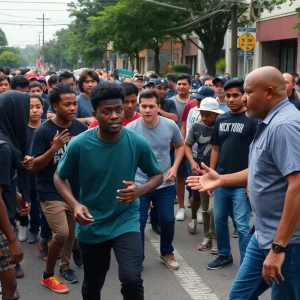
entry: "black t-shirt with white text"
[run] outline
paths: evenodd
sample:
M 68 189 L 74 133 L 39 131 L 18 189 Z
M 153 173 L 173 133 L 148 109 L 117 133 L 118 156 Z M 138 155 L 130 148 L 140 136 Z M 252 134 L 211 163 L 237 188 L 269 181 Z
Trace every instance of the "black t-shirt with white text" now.
M 54 200 L 63 201 L 62 197 L 58 193 L 54 185 L 53 178 L 58 164 L 60 160 L 64 155 L 68 145 L 68 142 L 60 150 L 56 152 L 54 156 L 45 168 L 37 172 L 36 173 L 36 188 L 38 195 L 38 201 L 46 201 Z M 53 143 L 53 139 L 57 131 L 61 133 L 65 128 L 58 127 L 51 119 L 49 119 L 38 127 L 33 134 L 30 153 L 32 157 L 38 157 L 44 154 L 52 147 Z M 87 126 L 81 122 L 77 120 L 73 120 L 71 126 L 67 128 L 71 138 L 76 136 L 83 132 L 87 129 Z M 76 199 L 79 193 L 79 182 L 78 173 L 76 172 L 67 178 L 70 184 L 73 193 Z
M 246 111 L 238 114 L 233 114 L 229 111 L 224 114 L 217 117 L 213 133 L 211 140 L 211 144 L 213 145 L 219 146 L 219 157 L 216 171 L 220 174 L 230 174 L 241 171 L 248 168 L 248 163 L 249 147 L 255 135 L 258 123 L 257 119 L 246 117 Z

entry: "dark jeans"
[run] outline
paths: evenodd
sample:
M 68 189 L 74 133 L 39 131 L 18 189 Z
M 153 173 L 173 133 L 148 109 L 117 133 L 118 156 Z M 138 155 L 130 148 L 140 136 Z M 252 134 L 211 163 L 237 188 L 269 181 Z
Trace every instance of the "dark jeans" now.
M 18 217 L 21 226 L 28 226 L 30 223 L 30 232 L 38 234 L 37 233 L 39 232 L 40 220 L 40 207 L 39 203 L 37 199 L 37 195 L 36 190 L 31 190 L 30 193 L 31 206 L 30 217 L 30 222 L 28 216 L 20 216 Z
M 160 251 L 163 256 L 168 254 L 173 253 L 174 249 L 172 245 L 173 240 L 174 236 L 175 219 L 174 214 L 174 190 L 173 186 L 169 186 L 164 188 L 158 189 L 151 192 L 140 197 L 140 224 L 143 246 L 144 248 L 144 232 L 147 220 L 148 215 L 148 211 L 149 205 L 152 200 L 153 203 L 157 207 L 161 228 Z
M 83 300 L 101 300 L 101 291 L 104 284 L 107 272 L 110 266 L 111 253 L 111 249 L 113 249 L 119 266 L 119 279 L 121 283 L 121 293 L 123 296 L 123 300 L 144 300 L 144 294 L 143 281 L 141 277 L 142 267 L 142 249 L 141 234 L 137 232 L 129 232 L 104 242 L 96 244 L 90 244 L 79 242 L 83 260 L 84 272 L 84 281 L 82 287 L 82 292 Z
M 43 242 L 48 242 L 52 235 L 52 233 L 51 229 L 48 224 L 47 220 L 41 208 L 40 210 L 40 226 L 41 224 L 40 241 Z
M 245 257 L 233 284 L 229 298 L 231 300 L 244 300 L 246 299 L 257 300 L 259 295 L 260 295 L 269 287 L 263 282 L 262 274 L 263 264 L 270 250 L 271 249 L 260 249 L 255 236 L 253 236 L 247 248 Z M 300 265 L 300 258 L 299 254 L 300 250 L 300 244 L 289 244 L 286 252 L 284 261 L 281 268 L 281 272 L 284 278 L 284 281 L 279 281 L 279 284 L 272 283 L 271 287 L 272 289 L 272 293 L 271 300 L 295 300 L 300 299 L 300 287 L 299 283 Z

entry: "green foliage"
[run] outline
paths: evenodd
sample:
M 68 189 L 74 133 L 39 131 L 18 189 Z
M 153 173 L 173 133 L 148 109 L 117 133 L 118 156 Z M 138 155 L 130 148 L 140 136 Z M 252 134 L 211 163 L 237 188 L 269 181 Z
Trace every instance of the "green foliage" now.
M 175 64 L 173 67 L 173 71 L 180 74 L 181 73 L 189 73 L 189 66 L 185 64 Z
M 21 58 L 19 54 L 13 52 L 8 50 L 4 50 L 0 55 L 0 65 L 10 67 L 12 68 L 17 67 L 19 66 L 21 62 Z
M 170 74 L 175 76 L 176 80 L 178 78 L 176 77 L 182 73 L 183 72 L 173 72 L 166 74 L 165 77 Z
M 226 68 L 226 62 L 224 58 L 219 59 L 216 63 L 216 69 L 219 70 L 223 70 L 223 72 Z
M 0 46 L 7 46 L 7 39 L 5 34 L 3 30 L 0 28 Z
M 300 37 L 300 22 L 298 22 L 295 26 L 294 28 L 298 30 L 298 34 Z M 299 18 L 300 18 L 300 7 L 296 9 L 296 12 Z

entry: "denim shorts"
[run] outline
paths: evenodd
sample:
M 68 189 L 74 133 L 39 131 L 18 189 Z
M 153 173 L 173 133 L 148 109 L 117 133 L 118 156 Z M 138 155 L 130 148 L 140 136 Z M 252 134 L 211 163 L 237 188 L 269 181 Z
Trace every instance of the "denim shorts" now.
M 9 270 L 13 268 L 15 266 L 11 264 L 10 263 L 10 259 L 9 244 L 7 239 L 5 235 L 0 231 L 0 272 L 4 272 Z

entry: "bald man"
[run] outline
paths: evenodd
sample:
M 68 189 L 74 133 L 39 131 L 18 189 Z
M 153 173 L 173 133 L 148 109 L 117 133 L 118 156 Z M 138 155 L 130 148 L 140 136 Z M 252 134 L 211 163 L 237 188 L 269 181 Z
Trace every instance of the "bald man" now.
M 240 172 L 227 175 L 220 175 L 206 166 L 201 166 L 209 173 L 200 177 L 189 177 L 187 181 L 191 188 L 202 191 L 211 190 L 221 186 L 245 186 L 248 182 L 249 196 L 254 215 L 255 232 L 247 248 L 245 257 L 230 292 L 229 300 L 246 299 L 257 299 L 258 290 L 262 291 L 264 282 L 272 287 L 272 300 L 279 300 L 300 299 L 300 183 L 300 162 L 299 158 L 300 148 L 300 112 L 288 101 L 285 81 L 278 69 L 271 67 L 264 67 L 255 70 L 248 75 L 244 83 L 245 93 L 244 97 L 247 107 L 247 112 L 250 117 L 255 117 L 260 119 L 256 135 L 250 148 L 248 169 Z

